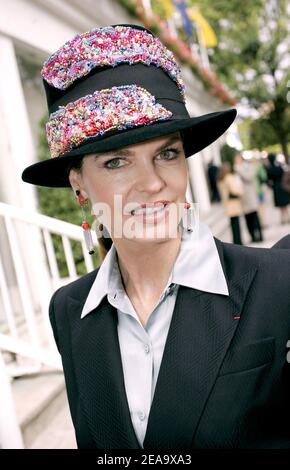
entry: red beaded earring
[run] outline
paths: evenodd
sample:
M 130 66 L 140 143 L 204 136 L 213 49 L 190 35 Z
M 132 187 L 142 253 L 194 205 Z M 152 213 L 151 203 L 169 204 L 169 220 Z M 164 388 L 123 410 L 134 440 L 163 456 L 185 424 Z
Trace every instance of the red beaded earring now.
M 82 211 L 82 225 L 84 236 L 85 243 L 88 251 L 90 255 L 94 254 L 94 252 L 95 252 L 91 233 L 90 229 L 90 225 L 86 219 L 85 208 L 84 208 L 86 201 L 84 197 L 81 194 L 79 190 L 76 190 L 76 195 L 80 206 Z
M 183 214 L 182 219 L 183 228 L 189 232 L 191 232 L 193 231 L 194 219 L 194 213 L 190 203 L 186 201 L 184 205 L 184 210 Z

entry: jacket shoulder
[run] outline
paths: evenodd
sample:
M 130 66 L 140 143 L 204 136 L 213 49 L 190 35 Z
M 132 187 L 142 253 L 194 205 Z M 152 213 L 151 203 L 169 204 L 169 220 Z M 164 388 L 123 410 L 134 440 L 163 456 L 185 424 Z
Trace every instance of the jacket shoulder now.
M 285 236 L 273 245 L 272 248 L 277 249 L 275 248 L 284 249 L 290 249 L 290 234 Z
M 223 255 L 223 262 L 225 270 L 229 277 L 238 277 L 240 273 L 244 272 L 245 273 L 252 269 L 257 269 L 260 275 L 264 276 L 265 278 L 269 276 L 273 279 L 281 279 L 281 275 L 288 282 L 290 274 L 290 253 L 287 249 L 290 243 L 290 235 L 277 242 L 272 248 L 265 248 L 242 246 L 230 243 L 220 242 L 222 247 Z
M 69 296 L 74 298 L 78 300 L 82 300 L 86 296 L 87 296 L 92 285 L 95 279 L 99 269 L 99 266 L 98 268 L 65 285 L 56 290 L 51 298 L 57 298 L 59 301 L 63 297 Z
M 57 346 L 60 352 L 59 331 L 62 330 L 66 330 L 66 326 L 62 327 L 66 320 L 66 316 L 64 314 L 65 310 L 66 310 L 67 298 L 71 297 L 77 300 L 81 301 L 86 298 L 93 283 L 96 277 L 99 267 L 91 272 L 71 282 L 66 285 L 61 287 L 55 291 L 50 300 L 49 307 L 49 315 L 50 321 L 53 331 L 54 336 Z

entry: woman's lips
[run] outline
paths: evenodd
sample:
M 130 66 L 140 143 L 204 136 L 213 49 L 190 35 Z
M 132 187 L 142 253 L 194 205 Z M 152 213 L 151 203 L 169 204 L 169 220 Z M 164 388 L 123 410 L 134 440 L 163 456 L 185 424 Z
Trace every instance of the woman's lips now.
M 160 204 L 156 205 L 156 209 L 152 207 L 147 210 L 142 208 L 143 209 L 138 209 L 138 212 L 136 212 L 132 211 L 132 215 L 138 219 L 144 221 L 142 222 L 151 223 L 155 223 L 165 218 L 169 211 L 169 207 L 170 203 L 165 203 L 167 204 Z
M 160 210 L 160 209 L 169 204 L 170 204 L 170 201 L 164 200 L 159 200 L 161 201 L 156 201 L 153 203 L 142 204 L 136 207 L 132 210 L 131 211 L 131 215 L 136 215 L 140 213 L 151 213 L 156 209 Z

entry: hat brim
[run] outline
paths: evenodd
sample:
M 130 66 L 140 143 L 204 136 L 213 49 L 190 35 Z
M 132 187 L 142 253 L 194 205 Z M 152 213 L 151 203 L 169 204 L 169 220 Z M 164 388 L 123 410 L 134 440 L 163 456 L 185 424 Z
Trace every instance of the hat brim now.
M 79 157 L 87 154 L 105 152 L 131 145 L 166 135 L 175 132 L 185 130 L 184 139 L 185 156 L 188 157 L 200 151 L 212 143 L 222 135 L 229 127 L 235 119 L 237 112 L 234 108 L 228 110 L 211 113 L 196 117 L 170 120 L 154 123 L 147 126 L 141 126 L 101 136 L 94 137 L 89 139 L 83 144 L 71 151 L 59 157 L 38 162 L 26 168 L 22 174 L 22 181 L 40 186 L 55 187 L 71 187 L 68 177 L 68 169 Z

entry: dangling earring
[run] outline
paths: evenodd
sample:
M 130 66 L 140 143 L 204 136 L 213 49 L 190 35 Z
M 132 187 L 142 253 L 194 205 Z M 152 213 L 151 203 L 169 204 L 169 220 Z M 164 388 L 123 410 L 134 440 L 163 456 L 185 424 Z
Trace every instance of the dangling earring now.
M 183 228 L 189 232 L 191 232 L 193 231 L 194 221 L 194 213 L 190 203 L 186 201 L 184 205 L 184 210 L 182 218 L 182 222 Z
M 82 196 L 79 190 L 76 190 L 76 194 L 80 207 L 81 205 L 82 215 L 82 225 L 84 236 L 85 243 L 88 251 L 90 255 L 94 254 L 95 250 L 94 249 L 92 237 L 90 229 L 90 224 L 87 222 L 86 217 L 84 206 L 86 202 L 85 198 Z

